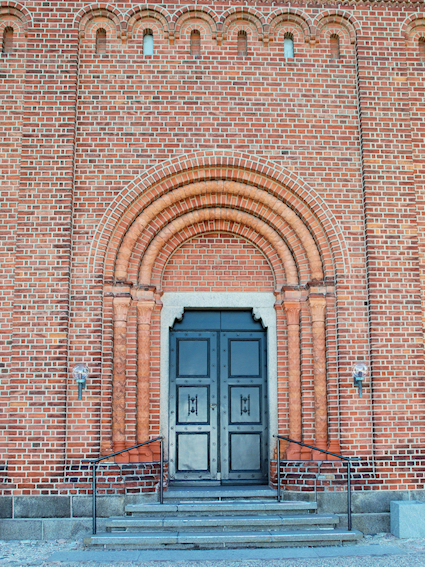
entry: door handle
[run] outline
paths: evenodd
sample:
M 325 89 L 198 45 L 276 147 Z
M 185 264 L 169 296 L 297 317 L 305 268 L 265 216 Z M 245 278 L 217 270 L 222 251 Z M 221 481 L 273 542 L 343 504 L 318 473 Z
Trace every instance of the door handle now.
M 211 403 L 210 408 L 214 410 L 215 408 L 216 410 L 217 404 L 212 404 Z

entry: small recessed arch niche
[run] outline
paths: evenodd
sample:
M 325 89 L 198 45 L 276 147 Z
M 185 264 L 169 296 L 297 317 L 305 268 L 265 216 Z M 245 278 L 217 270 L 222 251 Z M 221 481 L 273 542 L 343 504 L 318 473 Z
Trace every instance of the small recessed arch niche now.
M 148 28 L 144 30 L 143 35 L 143 55 L 148 56 L 154 55 L 154 38 L 153 31 L 149 28 Z
M 103 28 L 99 28 L 96 32 L 96 53 L 99 54 L 105 54 L 107 51 L 107 33 L 105 29 Z
M 3 33 L 2 42 L 2 54 L 5 55 L 10 54 L 13 52 L 14 48 L 14 32 L 13 27 L 9 26 L 4 29 Z
M 425 63 L 425 37 L 420 37 L 418 41 L 418 52 L 420 60 L 423 63 Z
M 191 31 L 190 38 L 190 53 L 192 57 L 200 57 L 201 55 L 201 35 L 200 31 L 195 29 Z
M 338 34 L 332 34 L 330 37 L 330 58 L 333 60 L 337 60 L 341 58 L 340 43 L 340 39 Z
M 294 58 L 295 54 L 294 51 L 294 38 L 292 33 L 288 32 L 284 34 L 284 55 L 285 59 L 290 59 Z
M 237 36 L 237 55 L 240 56 L 247 56 L 248 52 L 248 36 L 246 31 L 244 30 L 239 30 Z

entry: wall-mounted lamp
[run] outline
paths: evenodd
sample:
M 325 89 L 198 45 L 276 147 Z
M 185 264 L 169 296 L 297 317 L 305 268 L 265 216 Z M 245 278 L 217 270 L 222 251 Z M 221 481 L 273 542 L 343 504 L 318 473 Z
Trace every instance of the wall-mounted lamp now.
M 354 382 L 355 387 L 358 387 L 359 393 L 359 397 L 362 397 L 362 388 L 364 383 L 367 378 L 368 374 L 368 367 L 366 363 L 362 362 L 357 362 L 354 366 L 352 371 Z
M 78 384 L 78 400 L 82 400 L 82 391 L 86 386 L 86 382 L 88 375 L 89 371 L 88 367 L 84 364 L 78 364 L 74 366 L 72 373 L 74 378 Z

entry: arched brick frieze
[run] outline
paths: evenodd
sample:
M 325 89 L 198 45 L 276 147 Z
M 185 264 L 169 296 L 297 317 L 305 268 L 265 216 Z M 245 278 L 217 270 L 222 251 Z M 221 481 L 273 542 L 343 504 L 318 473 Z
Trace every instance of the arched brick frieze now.
M 160 6 L 146 4 L 130 10 L 126 13 L 125 18 L 127 22 L 127 35 L 129 39 L 133 37 L 140 24 L 145 20 L 154 20 L 162 30 L 163 36 L 165 39 L 169 39 L 169 28 L 171 17 L 167 10 Z
M 28 25 L 31 20 L 30 14 L 27 15 L 28 10 L 22 11 L 11 5 L 2 3 L 0 10 L 0 28 L 1 34 L 6 27 L 12 27 L 14 31 L 14 38 L 17 43 L 16 48 L 20 49 L 19 43 L 24 43 L 28 32 Z
M 233 182 L 222 182 L 214 182 L 196 183 L 175 190 L 161 197 L 145 209 L 131 226 L 125 236 L 119 251 L 115 269 L 115 280 L 124 281 L 128 278 L 128 264 L 131 253 L 136 241 L 150 222 L 167 208 L 184 199 L 193 198 L 204 194 L 231 195 L 265 206 L 270 210 L 265 216 L 268 221 L 275 225 L 282 220 L 291 227 L 299 239 L 306 252 L 310 264 L 311 278 L 320 281 L 323 277 L 323 271 L 320 256 L 313 238 L 307 228 L 293 210 L 272 195 L 255 187 Z M 279 219 L 274 222 L 270 218 L 277 215 Z M 219 202 L 224 204 L 223 199 Z
M 116 35 L 118 39 L 126 32 L 126 22 L 124 21 L 122 13 L 116 8 L 109 4 L 99 3 L 91 6 L 88 6 L 77 14 L 75 21 L 76 25 L 78 25 L 80 33 L 80 37 L 84 38 L 87 32 L 91 27 L 92 21 L 99 18 L 103 18 L 109 20 L 113 25 L 116 31 Z
M 240 223 L 252 228 L 266 238 L 276 250 L 282 262 L 285 267 L 286 279 L 286 283 L 294 286 L 298 285 L 298 274 L 295 262 L 289 250 L 286 245 L 276 232 L 268 225 L 259 219 L 241 211 L 221 208 L 212 208 L 191 212 L 181 216 L 164 228 L 152 241 L 143 257 L 140 270 L 139 281 L 139 285 L 144 286 L 150 286 L 152 270 L 155 260 L 164 244 L 175 234 L 185 228 L 204 221 L 208 221 L 214 219 Z M 283 286 L 285 282 L 280 282 Z
M 343 11 L 327 11 L 320 14 L 314 19 L 312 28 L 315 39 L 318 43 L 320 41 L 320 37 L 325 27 L 330 26 L 337 26 L 343 29 L 347 35 L 351 44 L 355 44 L 357 35 L 360 31 L 360 27 L 358 23 L 350 14 Z
M 413 30 L 418 27 L 425 27 L 425 12 L 417 12 L 407 16 L 401 26 L 400 31 L 400 35 L 405 38 L 406 41 L 409 41 L 409 39 Z
M 228 11 L 220 20 L 220 24 L 222 27 L 222 34 L 223 40 L 227 40 L 232 29 L 239 24 L 243 24 L 245 22 L 249 23 L 251 29 L 254 28 L 257 32 L 257 40 L 262 41 L 264 36 L 264 19 L 256 13 L 244 9 L 242 10 Z
M 180 186 L 210 179 L 226 179 L 256 186 L 280 199 L 295 212 L 309 230 L 320 251 L 325 270 L 325 277 L 329 273 L 348 274 L 350 270 L 344 237 L 338 222 L 321 197 L 304 183 L 293 173 L 264 158 L 256 158 L 251 155 L 232 153 L 197 153 L 183 158 L 173 158 L 163 164 L 154 167 L 125 187 L 109 206 L 99 224 L 91 244 L 89 259 L 89 271 L 98 274 L 105 274 L 105 278 L 112 278 L 117 251 L 130 226 L 139 215 L 141 211 L 162 195 Z
M 32 24 L 32 20 L 33 20 L 31 12 L 20 2 L 0 1 L 0 17 L 5 17 L 9 16 L 15 18 L 19 20 L 25 35 L 27 35 L 28 30 L 28 26 Z
M 272 13 L 269 18 L 269 30 L 270 40 L 274 40 L 279 28 L 288 24 L 293 25 L 300 30 L 304 43 L 310 43 L 312 35 L 310 23 L 308 17 L 302 11 L 290 8 L 292 9 L 279 9 Z
M 214 10 L 203 7 L 201 9 L 197 6 L 188 6 L 183 8 L 175 13 L 172 20 L 172 26 L 171 30 L 174 38 L 179 39 L 185 27 L 191 24 L 191 21 L 201 21 L 208 26 L 213 40 L 217 40 L 217 24 L 218 18 L 216 13 Z

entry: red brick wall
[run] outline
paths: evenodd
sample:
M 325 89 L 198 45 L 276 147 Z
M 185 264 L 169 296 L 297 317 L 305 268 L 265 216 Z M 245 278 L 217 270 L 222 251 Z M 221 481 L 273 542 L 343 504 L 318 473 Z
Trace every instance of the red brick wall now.
M 193 239 L 183 245 L 176 251 L 167 264 L 163 274 L 162 283 L 163 291 L 177 291 L 182 292 L 195 291 L 199 292 L 216 291 L 260 292 L 269 291 L 274 292 L 274 278 L 269 263 L 262 253 L 246 240 L 230 234 L 222 233 L 211 233 Z
M 55 493 L 63 487 L 66 468 L 81 458 L 110 451 L 113 327 L 111 290 L 116 253 L 125 234 L 142 210 L 163 193 L 197 180 L 236 179 L 257 186 L 285 202 L 311 231 L 321 254 L 329 291 L 327 325 L 328 429 L 339 435 L 342 451 L 375 460 L 383 488 L 417 487 L 422 471 L 414 465 L 400 465 L 390 480 L 390 464 L 424 451 L 423 324 L 424 314 L 424 63 L 419 60 L 416 41 L 425 34 L 420 3 L 352 4 L 348 10 L 332 5 L 298 5 L 287 21 L 288 3 L 203 2 L 204 16 L 182 9 L 187 4 L 165 1 L 158 8 L 158 16 L 139 19 L 133 13 L 139 2 L 104 3 L 102 11 L 88 11 L 86 2 L 28 0 L 24 3 L 0 1 L 0 32 L 11 24 L 16 32 L 15 54 L 0 57 L 0 87 L 2 106 L 0 250 L 1 269 L 0 464 L 6 464 L 9 481 L 3 490 L 18 493 Z M 187 289 L 271 290 L 277 272 L 260 251 L 240 234 L 226 237 L 224 231 L 211 236 L 193 235 L 172 254 L 164 249 L 153 269 L 164 290 L 176 290 L 176 275 Z M 302 308 L 303 423 L 306 440 L 314 438 L 313 358 L 308 304 Z M 191 197 L 170 207 L 146 228 L 137 245 L 141 255 L 160 227 L 192 208 L 216 206 Z M 128 432 L 132 437 L 136 370 L 136 320 L 133 305 L 128 318 Z M 152 433 L 159 427 L 159 306 L 152 319 Z M 279 335 L 279 422 L 284 431 L 287 423 L 285 331 Z M 370 360 L 373 386 L 368 385 L 361 400 L 352 385 L 351 366 L 359 358 Z M 308 283 L 307 253 L 283 221 L 280 231 L 294 254 L 303 285 Z M 82 360 L 90 366 L 90 382 L 80 402 L 69 369 Z M 225 206 L 249 210 L 272 225 L 274 213 L 230 197 Z M 93 42 L 98 28 L 108 31 L 107 54 L 96 55 Z M 201 31 L 202 58 L 190 58 L 190 30 Z M 147 57 L 141 52 L 145 27 L 154 31 L 155 55 Z M 283 59 L 283 37 L 288 31 L 294 35 L 295 59 Z M 341 60 L 330 59 L 329 37 L 336 32 L 341 38 Z M 248 32 L 248 56 L 237 56 L 237 30 Z M 140 260 L 133 259 L 126 286 L 136 285 Z M 216 270 L 229 261 L 238 265 L 229 274 Z M 207 249 L 214 267 L 203 266 Z M 285 327 L 285 315 L 278 310 L 280 330 Z

